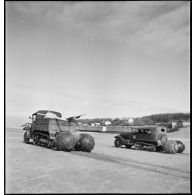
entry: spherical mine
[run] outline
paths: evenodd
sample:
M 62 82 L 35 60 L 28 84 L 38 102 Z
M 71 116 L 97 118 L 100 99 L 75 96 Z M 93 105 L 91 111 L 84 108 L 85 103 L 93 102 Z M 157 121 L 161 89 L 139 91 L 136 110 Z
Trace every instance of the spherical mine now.
M 80 151 L 91 152 L 92 149 L 93 151 L 95 144 L 95 142 L 93 137 L 89 134 L 87 134 L 81 133 L 79 136 L 79 138 L 74 148 L 76 149 L 74 150 Z
M 176 142 L 178 146 L 178 151 L 176 152 L 181 153 L 185 150 L 185 145 L 183 144 L 184 143 L 178 140 L 176 140 Z
M 163 146 L 165 152 L 168 153 L 173 154 L 177 152 L 178 150 L 178 146 L 176 142 L 174 141 L 167 140 L 165 144 Z
M 74 135 L 72 133 L 68 132 L 63 132 L 59 134 L 56 137 L 55 143 L 58 149 L 65 151 L 71 151 L 74 147 L 76 143 L 76 139 Z

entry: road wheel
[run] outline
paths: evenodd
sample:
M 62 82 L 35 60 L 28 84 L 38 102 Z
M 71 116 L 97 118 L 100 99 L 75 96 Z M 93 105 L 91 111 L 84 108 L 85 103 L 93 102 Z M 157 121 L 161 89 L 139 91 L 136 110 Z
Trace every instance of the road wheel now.
M 27 145 L 28 144 L 30 139 L 28 138 L 27 137 L 27 132 L 25 132 L 24 135 L 24 141 Z
M 136 150 L 141 150 L 142 148 L 141 144 L 137 143 L 136 144 L 135 142 L 134 147 Z
M 162 152 L 163 151 L 163 147 L 161 146 L 156 146 L 156 151 L 158 152 Z
M 133 145 L 125 145 L 126 148 L 130 149 L 132 146 Z
M 46 146 L 48 148 L 50 148 L 54 147 L 54 142 L 49 140 L 48 141 L 48 142 Z
M 115 139 L 114 145 L 116 146 L 114 147 L 121 147 L 122 144 L 120 140 L 119 139 Z
M 167 153 L 173 154 L 177 152 L 178 150 L 178 146 L 176 142 L 174 141 L 167 140 L 167 141 L 163 146 L 164 151 Z
M 153 145 L 149 146 L 148 147 L 148 151 L 153 152 L 156 150 L 156 147 Z
M 178 140 L 176 140 L 177 146 L 178 144 L 178 149 L 177 153 L 182 153 L 185 149 L 185 145 L 183 144 L 184 143 Z

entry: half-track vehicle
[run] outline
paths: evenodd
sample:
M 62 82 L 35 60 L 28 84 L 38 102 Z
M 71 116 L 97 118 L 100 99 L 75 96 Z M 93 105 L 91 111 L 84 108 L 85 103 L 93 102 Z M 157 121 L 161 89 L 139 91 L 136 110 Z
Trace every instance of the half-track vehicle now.
M 130 131 L 131 132 L 127 132 L 119 133 L 121 134 L 115 136 L 115 140 L 114 143 L 115 147 L 120 147 L 124 144 L 126 148 L 133 148 L 139 150 L 143 150 L 154 151 L 170 153 L 177 153 L 175 152 L 181 153 L 185 150 L 185 146 L 182 142 L 177 140 L 177 141 L 168 140 L 167 133 L 167 128 L 163 126 L 151 125 L 147 125 L 145 126 L 133 126 Z
M 29 118 L 32 119 L 32 124 L 26 123 L 27 125 L 22 129 L 25 130 L 24 137 L 24 142 L 28 144 L 31 139 L 34 145 L 39 145 L 44 146 L 48 148 L 55 148 L 58 150 L 70 151 L 73 149 L 78 149 L 77 145 L 81 145 L 80 141 L 81 142 L 86 145 L 86 141 L 87 143 L 87 150 L 81 150 L 89 152 L 94 148 L 95 144 L 94 138 L 90 135 L 88 133 L 88 135 L 84 137 L 78 133 L 76 119 L 83 115 L 81 115 L 75 116 L 64 119 L 62 119 L 62 114 L 58 112 L 54 111 L 46 110 L 39 110 L 33 114 Z M 83 139 L 80 138 L 83 137 Z

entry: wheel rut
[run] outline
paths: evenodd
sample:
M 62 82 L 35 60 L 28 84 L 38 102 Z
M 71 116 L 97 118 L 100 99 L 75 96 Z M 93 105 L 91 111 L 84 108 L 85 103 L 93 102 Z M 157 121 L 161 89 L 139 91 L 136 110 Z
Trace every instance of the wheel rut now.
M 132 159 L 127 159 L 114 156 L 106 154 L 102 154 L 95 152 L 87 153 L 76 151 L 72 151 L 71 154 L 77 155 L 83 157 L 85 157 L 102 161 L 113 163 L 121 164 L 125 166 L 130 166 L 136 168 L 145 170 L 155 172 L 162 174 L 169 175 L 176 177 L 187 179 L 190 179 L 190 172 L 177 169 L 166 166 L 162 166 L 148 163 L 142 162 Z

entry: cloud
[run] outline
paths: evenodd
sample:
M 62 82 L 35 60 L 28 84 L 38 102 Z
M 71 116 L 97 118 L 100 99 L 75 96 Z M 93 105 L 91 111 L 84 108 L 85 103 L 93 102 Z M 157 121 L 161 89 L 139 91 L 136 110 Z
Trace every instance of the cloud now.
M 175 51 L 179 51 L 185 49 L 186 45 L 185 43 L 189 36 L 189 8 L 190 4 L 188 2 L 172 1 L 162 1 L 154 2 L 156 1 L 127 2 L 129 1 L 120 2 L 116 1 L 112 2 L 86 2 L 82 1 L 78 2 L 47 2 L 35 2 L 8 2 L 17 12 L 36 18 L 45 22 L 54 23 L 58 23 L 60 28 L 65 28 L 71 30 L 76 30 L 79 32 L 86 32 L 86 26 L 90 40 L 108 40 L 122 42 L 124 41 L 132 45 L 140 45 L 147 44 L 152 47 L 158 45 L 161 47 L 174 49 Z
M 158 44 L 163 47 L 166 48 L 174 49 L 176 51 L 182 50 L 189 46 L 189 41 L 190 32 L 189 25 L 189 13 L 185 6 L 180 6 L 182 7 L 177 8 L 166 14 L 164 14 L 154 20 L 153 20 L 146 25 L 142 32 L 139 32 L 137 36 L 139 37 L 140 43 L 152 45 L 153 44 Z

